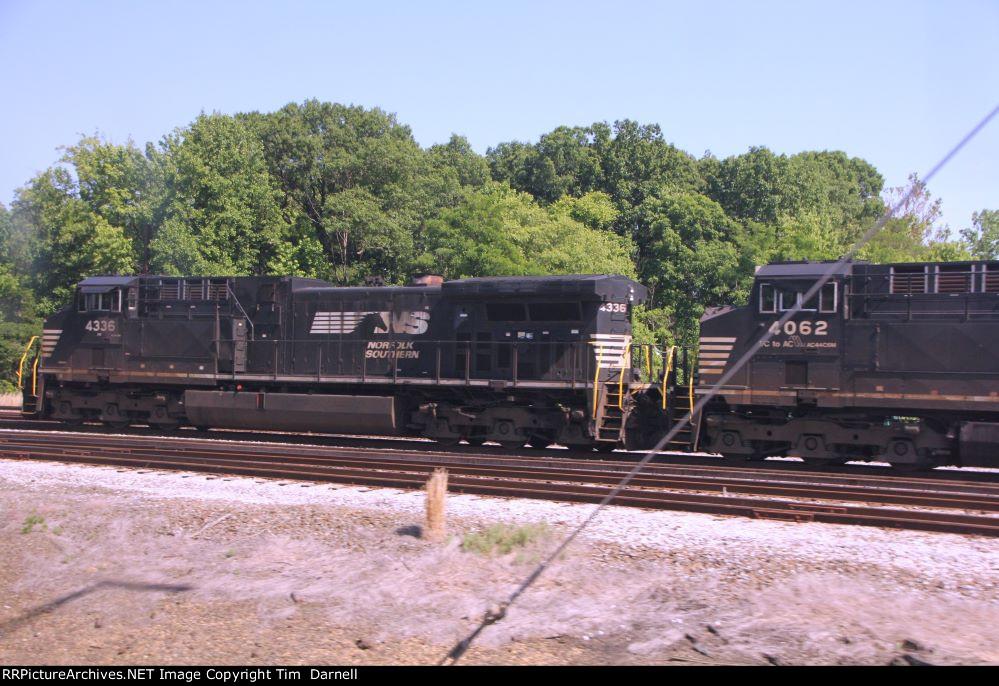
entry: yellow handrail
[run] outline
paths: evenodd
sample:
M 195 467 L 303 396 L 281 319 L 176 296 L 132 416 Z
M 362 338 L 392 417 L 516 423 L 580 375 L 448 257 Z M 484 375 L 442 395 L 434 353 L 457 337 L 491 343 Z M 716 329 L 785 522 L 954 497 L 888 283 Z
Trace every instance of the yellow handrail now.
M 595 343 L 591 343 L 592 345 L 599 346 L 596 351 L 597 353 L 596 367 L 594 380 L 593 391 L 594 396 L 593 401 L 593 409 L 592 414 L 595 418 L 597 412 L 599 389 L 599 377 L 602 360 L 603 349 L 602 345 Z
M 668 397 L 667 384 L 669 375 L 672 370 L 674 355 L 678 347 L 674 345 L 669 348 L 666 365 L 663 378 L 662 391 L 662 406 L 665 411 L 668 407 Z
M 646 361 L 647 379 L 650 384 L 652 381 L 652 376 L 651 353 L 651 345 L 647 344 L 643 346 L 643 350 L 645 354 Z
M 693 420 L 694 398 L 694 371 L 696 367 L 697 358 L 695 354 L 691 360 L 688 372 L 689 380 L 689 404 L 691 419 L 691 423 Z
M 31 337 L 31 338 L 25 348 L 19 362 L 17 378 L 18 380 L 18 390 L 23 391 L 23 378 L 24 364 L 32 346 L 39 337 L 35 335 Z
M 630 355 L 631 344 L 629 342 L 626 346 L 622 356 L 622 360 L 628 367 L 622 366 L 619 373 L 619 390 L 618 409 L 623 410 L 623 382 L 625 374 L 625 368 L 630 369 L 631 360 Z
M 41 358 L 41 355 L 37 355 L 35 359 L 32 369 L 32 396 L 37 398 L 37 371 L 39 362 Z

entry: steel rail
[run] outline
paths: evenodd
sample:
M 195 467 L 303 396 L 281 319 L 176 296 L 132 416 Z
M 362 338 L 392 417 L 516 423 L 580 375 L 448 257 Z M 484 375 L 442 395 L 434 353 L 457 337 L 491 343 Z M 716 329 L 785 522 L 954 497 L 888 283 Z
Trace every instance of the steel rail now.
M 18 457 L 85 457 L 93 450 L 155 461 L 180 453 L 188 459 L 209 460 L 250 466 L 254 465 L 283 466 L 291 470 L 299 470 L 308 466 L 403 471 L 426 473 L 444 463 L 453 474 L 509 479 L 596 484 L 613 484 L 618 480 L 617 473 L 578 467 L 520 466 L 492 465 L 461 463 L 453 459 L 443 462 L 420 453 L 410 453 L 388 456 L 379 453 L 366 456 L 343 450 L 326 451 L 316 454 L 280 454 L 268 448 L 251 450 L 245 447 L 191 446 L 148 446 L 141 442 L 120 441 L 120 445 L 98 445 L 90 447 L 70 440 L 37 442 L 0 437 L 0 453 Z M 855 502 L 873 502 L 910 506 L 999 512 L 999 494 L 965 493 L 936 494 L 920 490 L 907 492 L 898 488 L 860 487 L 832 483 L 796 485 L 772 482 L 762 483 L 745 478 L 693 477 L 652 473 L 640 475 L 632 482 L 636 487 L 680 490 L 734 493 Z
M 444 446 L 425 439 L 405 437 L 367 437 L 332 434 L 305 434 L 259 433 L 231 430 L 214 430 L 210 436 L 192 431 L 166 433 L 152 429 L 132 428 L 123 434 L 99 425 L 69 428 L 63 425 L 40 426 L 26 419 L 27 429 L 21 429 L 19 421 L 7 430 L 0 418 L 0 436 L 16 431 L 37 435 L 43 433 L 80 436 L 80 440 L 104 440 L 126 438 L 151 441 L 176 440 L 191 444 L 198 443 L 268 445 L 272 450 L 321 451 L 350 448 L 354 451 L 432 455 L 443 464 L 451 460 L 530 467 L 543 466 L 559 467 L 572 466 L 621 473 L 630 470 L 638 458 L 637 454 L 622 451 L 598 459 L 591 453 L 560 449 L 541 450 L 531 449 L 525 454 L 519 454 L 494 446 Z M 709 477 L 775 481 L 785 483 L 813 483 L 817 480 L 835 481 L 844 485 L 893 487 L 941 492 L 960 492 L 999 493 L 999 472 L 964 471 L 957 469 L 932 470 L 902 474 L 888 466 L 872 465 L 815 466 L 792 461 L 736 462 L 715 456 L 663 453 L 660 461 L 648 464 L 643 472 Z
M 135 468 L 174 470 L 409 489 L 421 489 L 436 463 L 428 460 L 408 462 L 334 458 L 335 464 L 316 459 L 296 462 L 281 456 L 266 461 L 257 451 L 220 450 L 202 451 L 157 450 L 139 446 L 83 446 L 73 443 L 33 445 L 28 442 L 5 441 L 0 448 L 0 456 L 66 461 Z M 673 491 L 677 486 L 654 484 L 655 477 L 623 490 L 619 504 L 626 506 L 802 521 L 857 524 L 929 531 L 999 536 L 999 518 L 951 512 L 896 509 L 694 493 Z M 450 491 L 471 494 L 544 499 L 585 503 L 599 502 L 611 489 L 599 483 L 617 481 L 611 474 L 580 474 L 578 470 L 539 470 L 535 473 L 478 466 L 454 467 L 449 483 Z M 966 508 L 968 502 L 934 500 L 936 506 Z M 685 483 L 680 488 L 705 491 L 701 484 Z M 812 493 L 801 497 L 842 498 L 838 495 Z M 877 501 L 869 492 L 860 500 Z

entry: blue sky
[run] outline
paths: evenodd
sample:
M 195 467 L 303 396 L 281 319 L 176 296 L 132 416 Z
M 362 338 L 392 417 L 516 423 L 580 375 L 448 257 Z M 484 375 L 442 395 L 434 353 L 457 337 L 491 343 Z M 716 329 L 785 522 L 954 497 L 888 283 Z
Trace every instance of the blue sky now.
M 312 98 L 381 108 L 397 114 L 423 146 L 446 141 L 453 132 L 466 136 L 478 152 L 505 140 L 533 141 L 555 127 L 627 118 L 661 125 L 666 139 L 698 157 L 708 149 L 721 158 L 760 145 L 788 154 L 810 149 L 839 149 L 875 164 L 890 185 L 902 185 L 909 173 L 927 171 L 964 133 L 999 102 L 998 0 L 919 1 L 753 2 L 463 2 L 149 2 L 60 2 L 0 0 L 0 59 L 4 105 L 0 109 L 0 201 L 9 206 L 16 188 L 59 158 L 58 148 L 97 131 L 114 142 L 152 142 L 204 112 L 272 111 L 289 102 Z M 999 208 L 999 120 L 930 183 L 930 192 L 944 200 L 944 221 L 956 230 L 969 225 L 972 211 Z

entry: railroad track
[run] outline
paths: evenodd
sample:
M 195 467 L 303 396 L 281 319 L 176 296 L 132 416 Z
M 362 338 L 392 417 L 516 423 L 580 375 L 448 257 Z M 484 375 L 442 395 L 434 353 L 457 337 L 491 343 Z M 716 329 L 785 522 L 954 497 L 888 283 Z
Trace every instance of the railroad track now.
M 644 456 L 644 452 L 629 452 L 621 450 L 601 454 L 561 448 L 538 450 L 525 448 L 527 454 L 518 456 L 507 449 L 492 445 L 474 447 L 466 445 L 447 446 L 428 439 L 409 437 L 380 437 L 337 434 L 264 432 L 232 429 L 213 429 L 207 432 L 196 431 L 192 428 L 165 430 L 136 425 L 123 429 L 114 429 L 96 422 L 73 426 L 51 420 L 31 420 L 22 418 L 19 410 L 8 410 L 9 416 L 0 409 L 0 430 L 6 429 L 99 435 L 203 439 L 230 442 L 236 441 L 317 446 L 396 450 L 403 446 L 416 450 L 468 456 L 477 455 L 497 459 L 521 460 L 521 464 L 532 465 L 549 458 L 560 460 L 574 458 L 587 465 L 615 463 L 625 470 Z M 885 464 L 807 465 L 799 461 L 771 460 L 751 463 L 734 459 L 726 459 L 716 455 L 662 452 L 653 461 L 653 465 L 668 464 L 675 468 L 685 467 L 696 473 L 708 470 L 739 476 L 751 475 L 755 478 L 763 478 L 769 472 L 774 479 L 808 480 L 818 476 L 854 476 L 857 484 L 917 480 L 970 482 L 977 481 L 999 485 L 999 471 L 973 471 L 947 468 L 907 473 Z
M 0 457 L 38 459 L 163 470 L 173 470 L 411 489 L 422 488 L 431 469 L 448 467 L 450 491 L 480 495 L 547 499 L 569 502 L 599 502 L 631 465 L 619 461 L 484 455 L 420 450 L 243 443 L 204 439 L 122 436 L 2 430 L 0 434 Z M 999 536 L 999 485 L 940 480 L 895 478 L 890 479 L 820 474 L 796 474 L 790 479 L 769 470 L 734 470 L 716 467 L 692 468 L 686 465 L 653 464 L 629 484 L 614 501 L 616 505 L 764 518 L 841 523 L 993 536 Z

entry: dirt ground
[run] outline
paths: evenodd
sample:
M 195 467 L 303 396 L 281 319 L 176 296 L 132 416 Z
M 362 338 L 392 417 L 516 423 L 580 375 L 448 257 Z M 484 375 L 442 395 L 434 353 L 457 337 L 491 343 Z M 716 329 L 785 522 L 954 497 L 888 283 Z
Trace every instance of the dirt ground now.
M 524 514 L 513 501 L 457 496 L 449 506 L 451 541 L 436 545 L 418 538 L 422 495 L 394 491 L 116 471 L 110 468 L 31 464 L 0 459 L 0 664 L 434 664 L 494 605 L 503 600 L 586 507 L 533 503 Z M 999 557 L 994 540 L 926 534 L 897 544 L 911 533 L 767 522 L 637 511 L 613 510 L 598 534 L 583 537 L 501 621 L 489 627 L 462 661 L 468 664 L 972 664 L 999 662 L 994 630 L 999 624 Z M 463 534 L 504 520 L 548 522 L 550 533 L 509 554 L 487 556 L 461 551 Z M 642 537 L 630 533 L 657 522 L 670 522 Z M 247 496 L 211 491 L 222 484 Z M 826 538 L 820 551 L 810 541 Z

